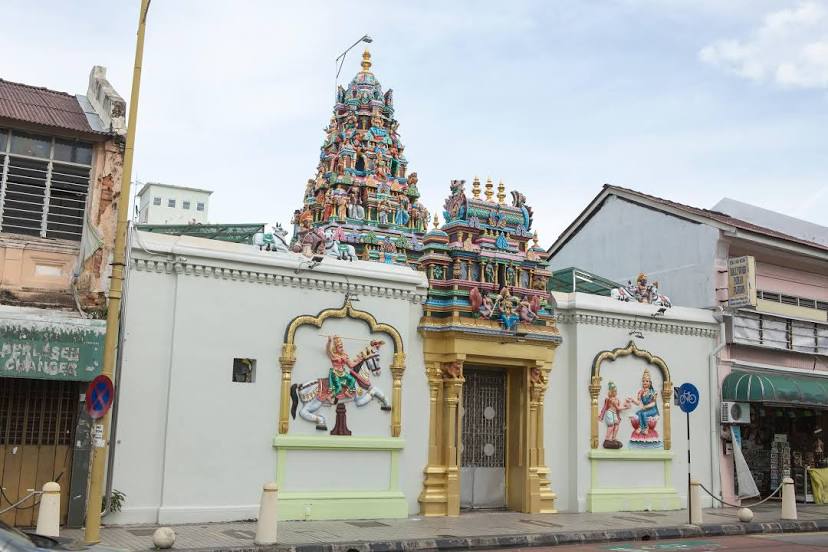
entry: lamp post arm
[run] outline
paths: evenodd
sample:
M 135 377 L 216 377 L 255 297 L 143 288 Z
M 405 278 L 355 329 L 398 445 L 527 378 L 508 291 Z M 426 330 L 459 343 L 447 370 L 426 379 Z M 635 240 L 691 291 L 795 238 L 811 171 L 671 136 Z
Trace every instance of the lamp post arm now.
M 336 62 L 338 62 L 338 67 L 336 77 L 338 79 L 347 53 L 368 37 L 368 35 L 364 35 L 349 47 L 336 58 Z

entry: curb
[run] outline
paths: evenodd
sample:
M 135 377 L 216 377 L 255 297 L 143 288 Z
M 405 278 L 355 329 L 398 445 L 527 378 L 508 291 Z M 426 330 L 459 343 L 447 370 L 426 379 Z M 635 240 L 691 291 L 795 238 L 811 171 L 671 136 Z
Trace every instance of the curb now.
M 699 525 L 685 525 L 627 529 L 572 532 L 554 532 L 530 534 L 489 535 L 451 538 L 447 537 L 424 539 L 404 539 L 385 541 L 364 541 L 286 545 L 223 547 L 179 550 L 191 552 L 405 552 L 415 550 L 462 550 L 525 547 L 547 547 L 561 545 L 659 540 L 695 537 L 714 537 L 740 535 L 794 533 L 828 531 L 828 518 L 813 520 L 784 520 L 760 523 L 707 523 Z

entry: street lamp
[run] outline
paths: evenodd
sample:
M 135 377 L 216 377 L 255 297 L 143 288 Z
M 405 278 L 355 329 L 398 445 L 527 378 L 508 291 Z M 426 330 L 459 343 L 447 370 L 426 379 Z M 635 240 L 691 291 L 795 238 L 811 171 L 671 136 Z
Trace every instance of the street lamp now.
M 337 67 L 335 81 L 335 95 L 337 90 L 338 80 L 345 58 L 348 52 L 362 42 L 364 42 L 368 44 L 373 42 L 373 40 L 370 36 L 366 34 L 349 47 L 336 58 L 335 63 Z

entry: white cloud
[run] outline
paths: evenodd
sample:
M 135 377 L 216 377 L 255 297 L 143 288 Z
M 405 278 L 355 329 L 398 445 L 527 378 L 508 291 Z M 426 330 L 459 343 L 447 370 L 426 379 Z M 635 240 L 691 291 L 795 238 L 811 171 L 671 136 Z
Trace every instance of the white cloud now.
M 747 79 L 759 82 L 772 82 L 783 87 L 794 88 L 828 88 L 828 8 L 825 4 L 814 1 L 805 1 L 792 8 L 776 11 L 765 15 L 762 25 L 747 38 L 719 40 L 701 50 L 698 55 L 702 61 Z

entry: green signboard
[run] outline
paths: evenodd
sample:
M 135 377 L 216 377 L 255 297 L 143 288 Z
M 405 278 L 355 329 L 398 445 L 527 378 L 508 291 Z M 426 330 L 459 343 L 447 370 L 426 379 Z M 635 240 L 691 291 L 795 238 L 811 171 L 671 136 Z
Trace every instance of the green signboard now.
M 105 322 L 101 320 L 59 320 L 49 321 L 41 319 L 34 320 L 15 318 L 0 319 L 0 377 L 30 378 L 56 380 L 89 381 L 101 372 L 103 346 L 105 331 Z

